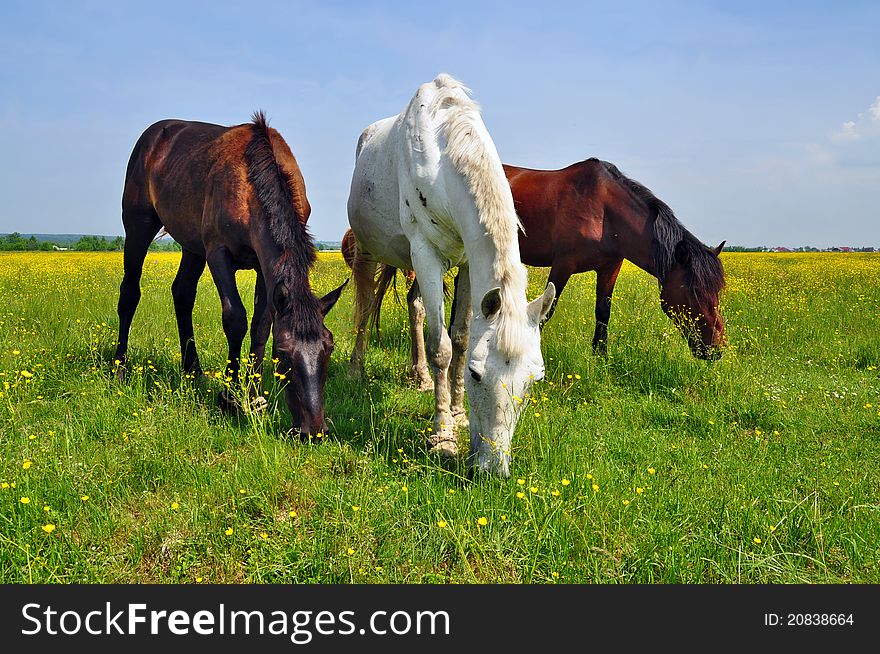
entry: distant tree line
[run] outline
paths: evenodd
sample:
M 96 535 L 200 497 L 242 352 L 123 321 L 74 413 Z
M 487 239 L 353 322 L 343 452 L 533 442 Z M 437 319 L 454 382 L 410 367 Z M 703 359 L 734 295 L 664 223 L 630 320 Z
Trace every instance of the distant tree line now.
M 33 235 L 28 238 L 23 237 L 20 233 L 15 232 L 10 234 L 0 235 L 0 251 L 35 251 L 40 250 L 45 251 L 49 251 L 53 250 L 53 243 L 47 242 L 40 242 Z
M 0 251 L 43 251 L 66 250 L 100 252 L 123 251 L 125 240 L 124 236 L 117 236 L 110 239 L 104 236 L 90 235 L 84 235 L 74 242 L 56 242 L 51 240 L 39 239 L 35 235 L 25 236 L 18 232 L 0 235 Z M 160 238 L 151 243 L 149 250 L 156 252 L 176 252 L 181 250 L 180 244 L 170 238 Z M 321 250 L 339 250 L 342 243 L 331 241 L 316 241 L 316 249 Z
M 847 246 L 823 248 L 819 248 L 811 246 L 803 246 L 792 248 L 783 247 L 749 246 L 745 246 L 729 245 L 724 248 L 724 252 L 876 252 L 874 246 L 858 247 L 851 247 Z

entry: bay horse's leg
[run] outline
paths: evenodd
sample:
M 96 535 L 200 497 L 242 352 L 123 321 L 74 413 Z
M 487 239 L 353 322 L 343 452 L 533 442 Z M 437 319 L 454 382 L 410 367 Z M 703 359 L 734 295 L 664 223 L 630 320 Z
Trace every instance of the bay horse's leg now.
M 199 280 L 206 266 L 206 261 L 203 256 L 184 249 L 178 271 L 171 288 L 178 328 L 182 361 L 182 368 L 185 375 L 198 379 L 202 373 L 198 357 L 194 336 L 192 316 Z
M 454 293 L 449 332 L 452 345 L 452 357 L 449 374 L 451 393 L 451 411 L 456 424 L 462 427 L 468 426 L 468 418 L 464 406 L 464 370 L 466 363 L 472 311 L 471 300 L 469 270 L 467 265 L 462 265 L 455 278 Z
M 595 353 L 602 356 L 607 355 L 607 330 L 610 317 L 611 305 L 613 291 L 623 260 L 621 259 L 607 267 L 597 270 L 596 305 L 595 310 L 596 326 L 592 346 Z
M 433 391 L 433 381 L 429 372 L 426 358 L 424 334 L 425 310 L 417 279 L 414 279 L 407 294 L 407 300 L 411 341 L 411 375 L 418 384 L 418 391 Z
M 548 322 L 552 316 L 554 312 L 563 290 L 569 279 L 575 271 L 571 266 L 561 264 L 557 261 L 554 261 L 548 279 L 548 283 L 552 281 L 556 289 L 556 294 L 550 309 L 546 316 L 542 322 L 542 326 Z
M 372 260 L 358 248 L 355 254 L 352 264 L 352 274 L 355 285 L 355 295 L 354 318 L 356 333 L 355 343 L 350 360 L 350 373 L 357 379 L 364 379 L 364 366 L 367 343 L 367 322 L 373 308 L 375 293 L 376 281 L 375 277 L 379 262 Z
M 228 342 L 228 355 L 225 376 L 231 378 L 233 385 L 237 385 L 239 381 L 241 348 L 248 327 L 246 311 L 238 292 L 235 277 L 235 271 L 229 251 L 224 247 L 218 247 L 207 254 L 207 262 L 211 272 L 221 300 L 223 328 Z M 228 407 L 231 406 L 229 397 L 221 393 L 220 402 Z
M 120 294 L 117 307 L 119 319 L 119 330 L 117 346 L 114 356 L 117 368 L 117 378 L 122 381 L 125 376 L 129 335 L 132 321 L 141 296 L 140 285 L 144 261 L 150 244 L 161 227 L 161 222 L 152 207 L 135 210 L 123 207 L 123 222 L 126 234 L 124 249 L 124 275 L 120 287 Z
M 262 271 L 258 265 L 256 269 L 256 281 L 254 299 L 254 310 L 251 322 L 251 342 L 248 365 L 249 385 L 249 392 L 252 397 L 253 408 L 261 408 L 267 404 L 265 400 L 259 393 L 265 350 L 271 327 L 271 318 L 268 308 L 268 302 L 267 289 Z
M 443 264 L 434 253 L 434 249 L 430 244 L 411 241 L 412 261 L 424 300 L 428 324 L 427 357 L 434 379 L 435 409 L 432 434 L 428 438 L 428 445 L 431 451 L 446 456 L 456 456 L 458 452 L 457 435 L 450 408 L 450 395 L 448 375 L 452 354 L 452 343 L 445 326 L 443 277 L 445 270 Z

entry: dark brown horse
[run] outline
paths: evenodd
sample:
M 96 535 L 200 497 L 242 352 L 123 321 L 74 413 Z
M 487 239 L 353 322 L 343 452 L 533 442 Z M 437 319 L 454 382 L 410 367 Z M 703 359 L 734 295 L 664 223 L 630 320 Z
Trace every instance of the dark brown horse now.
M 503 165 L 524 230 L 518 234 L 522 262 L 532 266 L 551 267 L 549 279 L 556 287 L 556 303 L 572 274 L 596 270 L 597 278 L 593 348 L 598 353 L 605 354 L 612 294 L 623 260 L 627 259 L 659 280 L 661 307 L 683 332 L 694 355 L 701 358 L 719 357 L 724 339 L 724 322 L 718 310 L 719 293 L 725 285 L 723 268 L 719 258 L 724 242 L 713 250 L 704 245 L 679 222 L 670 208 L 643 185 L 623 175 L 613 164 L 595 159 L 589 159 L 558 170 L 537 170 Z M 378 278 L 377 298 L 381 298 L 395 271 L 385 269 Z M 419 340 L 421 331 L 413 327 L 414 340 Z M 422 363 L 414 359 L 413 372 L 420 368 Z M 373 310 L 380 310 L 380 300 Z
M 310 213 L 304 182 L 296 160 L 280 134 L 269 127 L 261 111 L 249 123 L 232 127 L 177 120 L 164 120 L 149 127 L 137 141 L 128 164 L 122 203 L 122 217 L 125 230 L 124 273 L 118 306 L 119 338 L 115 356 L 120 374 L 124 376 L 130 327 L 140 296 L 140 276 L 149 244 L 162 227 L 182 246 L 182 258 L 172 289 L 184 372 L 197 378 L 201 373 L 193 332 L 192 315 L 198 283 L 207 262 L 222 303 L 222 322 L 229 346 L 226 376 L 238 380 L 242 343 L 248 328 L 247 315 L 236 286 L 235 271 L 254 268 L 257 272 L 250 354 L 254 371 L 261 368 L 270 329 L 274 332 L 273 354 L 278 360 L 276 371 L 286 379 L 285 398 L 296 430 L 305 435 L 327 431 L 324 415 L 324 388 L 333 339 L 322 320 L 338 299 L 345 284 L 318 299 L 310 289 L 309 271 L 316 258 L 314 243 L 305 225 Z

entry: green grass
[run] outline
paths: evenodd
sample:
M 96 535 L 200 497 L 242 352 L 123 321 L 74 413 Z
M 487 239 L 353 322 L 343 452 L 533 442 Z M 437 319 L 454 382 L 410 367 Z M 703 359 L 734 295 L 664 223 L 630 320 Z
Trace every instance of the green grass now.
M 121 254 L 37 253 L 0 256 L 0 582 L 289 582 L 862 583 L 880 583 L 880 254 L 723 255 L 730 288 L 722 299 L 731 347 L 718 363 L 696 361 L 659 307 L 656 280 L 630 267 L 624 269 L 614 298 L 607 360 L 592 357 L 594 274 L 574 278 L 542 336 L 547 378 L 536 385 L 513 439 L 512 479 L 464 480 L 464 460 L 445 466 L 424 452 L 424 432 L 431 427 L 432 396 L 418 393 L 406 379 L 408 347 L 404 307 L 388 300 L 383 315 L 384 347 L 370 346 L 365 385 L 348 379 L 346 363 L 353 343 L 350 289 L 327 319 L 336 341 L 325 399 L 334 434 L 320 442 L 302 443 L 284 435 L 290 419 L 273 383 L 265 384 L 275 410 L 261 416 L 232 418 L 214 407 L 219 380 L 200 390 L 181 380 L 170 288 L 179 255 L 149 255 L 131 341 L 132 375 L 121 385 L 111 374 Z M 217 372 L 226 362 L 217 294 L 207 273 L 202 282 L 194 318 L 203 366 Z M 316 292 L 328 292 L 348 275 L 341 259 L 324 256 L 312 277 Z M 543 287 L 547 270 L 530 270 L 531 298 Z M 253 274 L 238 275 L 246 303 L 252 298 Z

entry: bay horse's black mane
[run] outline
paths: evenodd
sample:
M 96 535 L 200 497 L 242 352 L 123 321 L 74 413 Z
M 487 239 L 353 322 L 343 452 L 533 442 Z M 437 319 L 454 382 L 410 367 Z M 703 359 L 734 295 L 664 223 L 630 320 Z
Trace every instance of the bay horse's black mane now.
M 313 238 L 297 213 L 289 175 L 279 166 L 274 154 L 267 120 L 263 111 L 257 111 L 252 118 L 253 135 L 245 150 L 249 180 L 269 225 L 269 232 L 274 242 L 283 251 L 273 271 L 264 271 L 271 290 L 271 277 L 286 284 L 289 293 L 286 311 L 292 311 L 294 316 L 293 327 L 296 336 L 303 339 L 314 339 L 319 337 L 323 324 L 323 317 L 320 302 L 312 292 L 309 283 L 309 272 L 316 259 L 316 250 Z
M 671 208 L 652 193 L 647 187 L 623 174 L 615 165 L 605 161 L 595 160 L 602 164 L 614 180 L 630 191 L 633 196 L 646 205 L 652 216 L 653 233 L 652 248 L 652 259 L 657 278 L 663 284 L 668 273 L 677 262 L 682 263 L 686 270 L 686 284 L 697 300 L 702 303 L 710 303 L 725 286 L 723 267 L 717 255 L 685 228 L 675 216 Z

